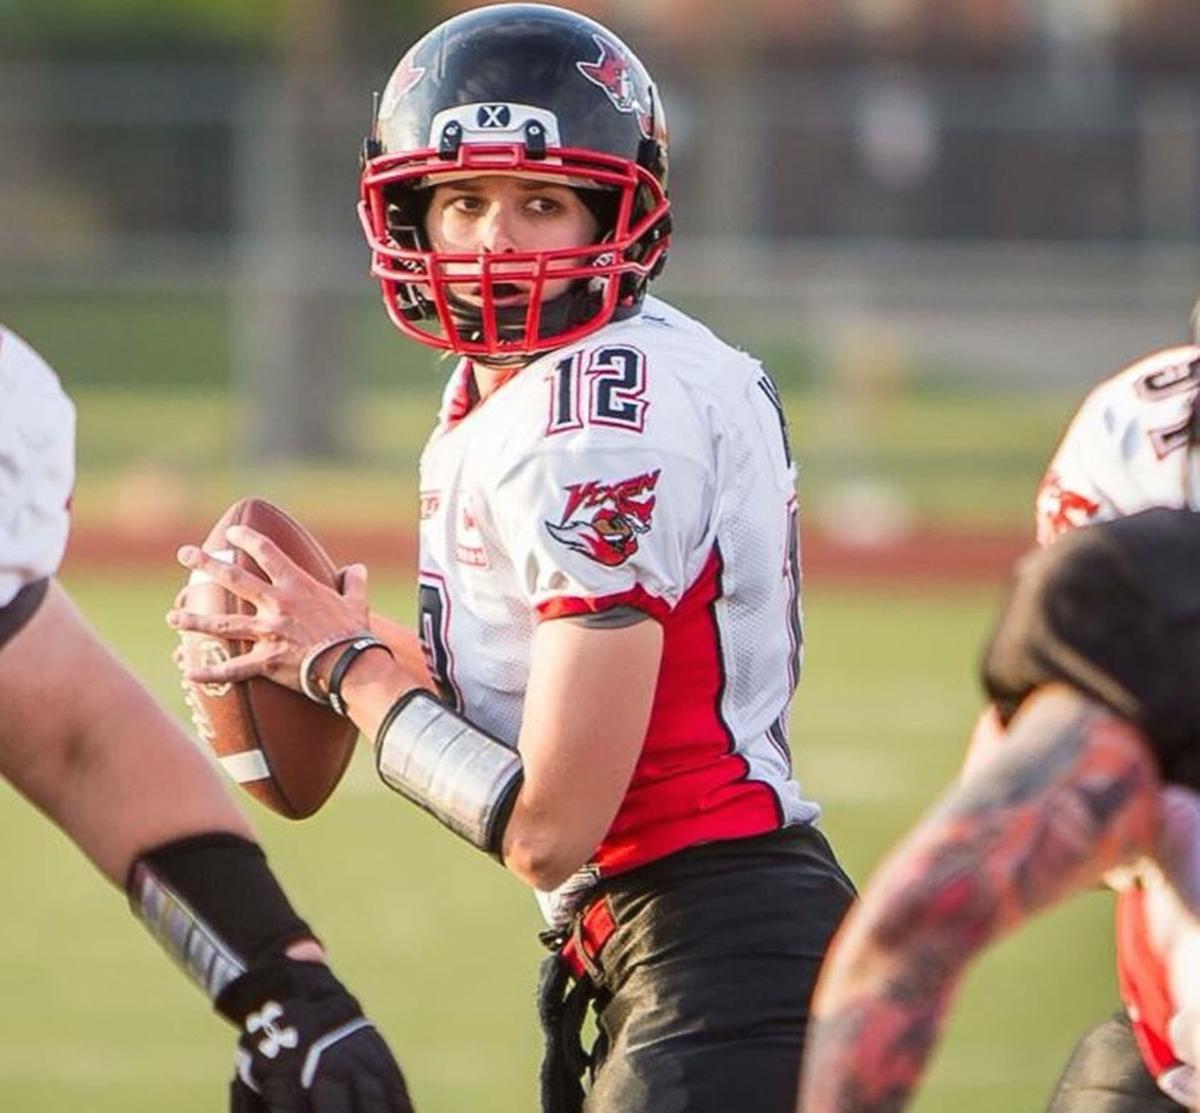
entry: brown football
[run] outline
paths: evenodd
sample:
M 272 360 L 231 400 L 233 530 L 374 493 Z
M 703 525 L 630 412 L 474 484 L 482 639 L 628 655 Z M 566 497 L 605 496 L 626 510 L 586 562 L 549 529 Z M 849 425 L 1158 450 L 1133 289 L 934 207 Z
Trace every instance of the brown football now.
M 211 748 L 227 774 L 260 802 L 286 818 L 301 819 L 313 814 L 326 800 L 342 776 L 352 755 L 358 732 L 353 723 L 291 689 L 264 678 L 221 684 L 184 683 L 184 691 L 199 738 Z M 243 498 L 231 506 L 212 527 L 202 548 L 265 578 L 250 556 L 226 543 L 225 528 L 235 524 L 249 526 L 273 540 L 287 556 L 316 579 L 329 586 L 337 585 L 337 568 L 318 541 L 305 528 L 273 504 L 259 498 Z M 207 575 L 193 571 L 181 604 L 187 609 L 204 614 L 253 613 L 253 607 L 213 582 Z M 186 663 L 206 663 L 236 655 L 249 648 L 249 643 L 184 631 L 180 646 Z

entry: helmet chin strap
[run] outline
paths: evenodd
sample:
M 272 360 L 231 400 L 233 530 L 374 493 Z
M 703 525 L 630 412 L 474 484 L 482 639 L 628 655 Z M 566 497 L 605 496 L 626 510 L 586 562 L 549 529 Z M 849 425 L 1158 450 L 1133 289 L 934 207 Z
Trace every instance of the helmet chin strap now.
M 588 279 L 579 279 L 563 293 L 542 303 L 538 331 L 539 340 L 566 331 L 572 326 L 586 320 L 597 312 L 602 295 L 590 289 Z M 484 336 L 482 311 L 450 294 L 448 298 L 456 325 L 465 338 L 472 341 L 481 341 Z M 521 340 L 525 335 L 528 313 L 526 306 L 501 306 L 494 310 L 498 337 L 507 340 Z M 541 356 L 545 352 L 531 353 L 514 353 L 472 357 L 473 361 L 491 367 L 508 367 L 524 365 Z

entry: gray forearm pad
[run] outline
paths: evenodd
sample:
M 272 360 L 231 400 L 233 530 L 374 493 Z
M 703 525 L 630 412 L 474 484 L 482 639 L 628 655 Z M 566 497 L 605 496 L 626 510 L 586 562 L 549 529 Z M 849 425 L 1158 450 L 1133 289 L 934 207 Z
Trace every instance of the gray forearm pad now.
M 245 964 L 184 901 L 148 869 L 143 867 L 136 875 L 134 886 L 134 911 L 163 948 L 185 971 L 210 999 L 214 1000 L 227 985 L 245 972 Z
M 404 695 L 388 713 L 376 739 L 377 768 L 384 783 L 429 812 L 444 825 L 477 848 L 499 856 L 504 829 L 522 781 L 522 764 L 517 751 L 482 731 L 423 690 Z

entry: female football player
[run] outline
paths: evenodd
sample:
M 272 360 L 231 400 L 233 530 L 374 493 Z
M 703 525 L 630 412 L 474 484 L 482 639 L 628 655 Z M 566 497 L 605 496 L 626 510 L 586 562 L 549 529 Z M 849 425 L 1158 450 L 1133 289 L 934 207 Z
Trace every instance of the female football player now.
M 819 810 L 794 781 L 786 731 L 802 655 L 794 474 L 779 394 L 761 366 L 646 290 L 664 265 L 670 232 L 664 107 L 644 67 L 610 31 L 577 14 L 542 5 L 494 5 L 449 19 L 410 49 L 387 82 L 365 150 L 360 213 L 388 314 L 404 335 L 459 358 L 420 466 L 420 640 L 438 693 L 420 690 L 412 636 L 368 613 L 364 569 L 349 568 L 342 595 L 317 587 L 258 534 L 231 529 L 228 540 L 254 556 L 272 583 L 252 580 L 189 546 L 180 558 L 256 604 L 251 619 L 173 613 L 174 626 L 255 640 L 245 656 L 189 674 L 198 681 L 266 675 L 343 708 L 375 743 L 381 777 L 538 891 L 554 952 L 544 973 L 540 1007 L 548 1046 L 542 1097 L 547 1110 L 578 1110 L 585 1099 L 579 1078 L 590 1067 L 588 1110 L 775 1113 L 791 1109 L 811 989 L 827 943 L 853 892 L 816 825 Z M 588 999 L 595 1001 L 599 1042 L 586 1057 L 577 1037 Z

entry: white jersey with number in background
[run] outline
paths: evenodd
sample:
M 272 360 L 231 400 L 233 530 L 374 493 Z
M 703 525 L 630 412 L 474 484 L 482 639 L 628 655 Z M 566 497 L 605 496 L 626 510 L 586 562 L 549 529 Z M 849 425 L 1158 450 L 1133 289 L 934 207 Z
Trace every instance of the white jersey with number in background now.
M 421 639 L 444 697 L 473 722 L 510 745 L 518 740 L 533 632 L 543 620 L 634 608 L 658 619 L 664 630 L 663 654 L 647 737 L 621 809 L 589 868 L 592 875 L 616 873 L 700 842 L 753 835 L 818 817 L 818 806 L 802 797 L 792 774 L 787 738 L 788 708 L 802 661 L 794 473 L 778 391 L 758 362 L 724 344 L 703 326 L 660 301 L 649 298 L 638 316 L 609 324 L 580 344 L 542 355 L 473 409 L 468 403 L 469 364 L 459 365 L 447 388 L 439 423 L 421 458 Z
M 1072 526 L 1124 516 L 1155 506 L 1198 509 L 1200 461 L 1190 449 L 1193 405 L 1200 386 L 1200 348 L 1189 345 L 1159 351 L 1131 365 L 1093 390 L 1081 406 L 1051 462 L 1040 489 L 1037 504 L 1038 540 L 1044 544 Z
M 52 575 L 60 564 L 69 531 L 68 503 L 74 484 L 75 412 L 52 370 L 24 341 L 0 324 L 0 609 L 8 605 L 22 588 Z
M 1038 543 L 1047 544 L 1068 529 L 1161 506 L 1200 510 L 1200 455 L 1194 450 L 1197 394 L 1200 390 L 1200 347 L 1189 345 L 1159 351 L 1128 367 L 1092 391 L 1073 420 L 1048 469 L 1037 498 Z M 1195 1056 L 1200 1044 L 1200 988 L 1184 991 L 1200 967 L 1200 925 L 1180 931 L 1179 906 L 1156 868 L 1145 868 L 1137 885 L 1118 895 L 1117 926 L 1118 973 L 1122 995 L 1144 1062 L 1163 1090 L 1183 1105 L 1190 1105 L 1196 1093 Z M 1193 841 L 1196 860 L 1200 860 L 1200 797 L 1187 789 L 1172 787 L 1164 797 L 1169 832 Z

